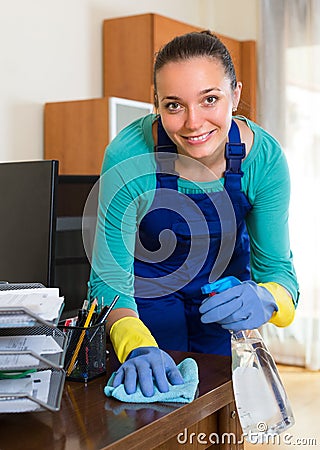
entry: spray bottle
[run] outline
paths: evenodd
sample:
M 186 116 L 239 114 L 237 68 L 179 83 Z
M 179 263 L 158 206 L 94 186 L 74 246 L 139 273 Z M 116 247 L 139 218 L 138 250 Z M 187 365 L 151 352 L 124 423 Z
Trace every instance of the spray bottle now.
M 232 371 L 232 378 L 235 401 L 241 426 L 246 440 L 252 443 L 268 443 L 271 436 L 278 435 L 292 426 L 295 422 L 291 407 L 284 387 L 282 383 L 274 360 L 257 329 L 252 330 L 243 330 L 236 332 L 231 331 Z M 202 286 L 202 293 L 212 296 L 241 283 L 237 278 L 230 276 Z

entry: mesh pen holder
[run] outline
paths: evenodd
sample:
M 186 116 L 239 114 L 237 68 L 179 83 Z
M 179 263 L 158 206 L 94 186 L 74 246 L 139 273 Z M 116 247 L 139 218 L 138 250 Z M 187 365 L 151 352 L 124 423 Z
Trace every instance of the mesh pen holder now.
M 86 382 L 91 380 L 98 376 L 103 375 L 106 371 L 106 336 L 105 323 L 91 326 L 87 328 L 75 326 L 59 326 L 67 336 L 67 346 L 64 367 L 66 371 L 66 379 L 73 381 L 81 381 Z

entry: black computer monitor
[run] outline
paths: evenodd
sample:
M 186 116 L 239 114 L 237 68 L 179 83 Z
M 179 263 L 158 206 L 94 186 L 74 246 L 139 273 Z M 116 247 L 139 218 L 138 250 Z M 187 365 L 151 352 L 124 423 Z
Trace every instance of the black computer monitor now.
M 55 208 L 56 190 L 58 174 L 58 161 L 46 160 L 47 161 L 31 161 L 0 163 L 0 280 L 15 283 L 41 283 L 48 287 L 52 286 L 54 274 L 55 227 L 56 225 Z

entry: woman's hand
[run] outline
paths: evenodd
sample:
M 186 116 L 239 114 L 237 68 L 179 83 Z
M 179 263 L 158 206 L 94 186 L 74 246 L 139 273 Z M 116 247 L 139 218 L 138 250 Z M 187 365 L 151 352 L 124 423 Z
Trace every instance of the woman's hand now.
M 173 385 L 184 384 L 183 378 L 172 358 L 165 352 L 157 347 L 141 347 L 132 351 L 129 355 L 127 359 L 120 367 L 116 373 L 113 382 L 113 387 L 116 387 L 123 383 L 127 394 L 132 394 L 136 392 L 137 384 L 140 384 L 142 394 L 146 397 L 150 397 L 154 395 L 154 381 L 160 392 L 168 392 L 169 388 L 169 382 Z
M 218 323 L 224 328 L 233 331 L 258 328 L 263 324 L 269 321 L 274 312 L 278 310 L 277 305 L 273 296 L 268 290 L 252 281 L 245 281 L 235 286 L 230 288 L 205 299 L 200 306 L 199 310 L 202 315 L 201 320 L 204 323 Z

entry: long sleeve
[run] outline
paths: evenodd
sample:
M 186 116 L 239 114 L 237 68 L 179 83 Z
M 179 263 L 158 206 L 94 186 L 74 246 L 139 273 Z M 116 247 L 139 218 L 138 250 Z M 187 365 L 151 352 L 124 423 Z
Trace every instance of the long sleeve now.
M 243 189 L 253 207 L 247 218 L 247 228 L 250 239 L 251 261 L 251 271 L 253 280 L 260 283 L 275 282 L 286 288 L 290 293 L 295 304 L 298 298 L 298 286 L 289 239 L 289 224 L 290 180 L 288 166 L 284 153 L 275 139 L 255 124 L 248 122 L 254 133 L 254 145 L 243 165 L 244 174 L 243 181 Z

